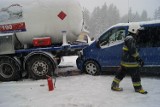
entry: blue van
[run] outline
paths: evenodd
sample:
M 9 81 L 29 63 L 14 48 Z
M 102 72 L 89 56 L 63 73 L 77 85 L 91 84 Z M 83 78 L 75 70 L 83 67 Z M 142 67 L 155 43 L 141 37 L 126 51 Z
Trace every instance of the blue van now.
M 138 37 L 138 41 L 137 41 L 139 53 L 141 57 L 144 61 L 145 63 L 144 67 L 159 67 L 160 69 L 160 20 L 155 20 L 157 21 L 138 22 L 124 23 L 120 23 L 115 25 L 111 27 L 106 31 L 96 40 L 90 45 L 84 49 L 80 52 L 78 57 L 76 61 L 78 69 L 92 75 L 97 75 L 101 73 L 101 71 L 106 71 L 111 69 L 112 68 L 118 68 L 120 64 L 122 53 L 122 49 L 124 41 L 124 39 L 127 35 L 129 26 L 134 23 L 138 24 L 142 27 L 144 28 L 144 29 Z

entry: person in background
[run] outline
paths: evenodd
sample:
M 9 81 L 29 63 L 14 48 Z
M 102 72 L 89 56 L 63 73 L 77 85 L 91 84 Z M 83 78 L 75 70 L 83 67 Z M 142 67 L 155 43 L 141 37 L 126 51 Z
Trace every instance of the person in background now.
M 136 43 L 137 37 L 139 33 L 142 28 L 141 29 L 140 25 L 136 24 L 132 24 L 131 26 L 130 24 L 128 31 L 129 33 L 127 37 L 125 38 L 124 43 L 122 57 L 119 71 L 115 77 L 113 81 L 111 86 L 111 90 L 116 91 L 121 91 L 124 89 L 119 87 L 119 84 L 121 81 L 126 75 L 126 74 L 130 74 L 132 81 L 135 92 L 137 92 L 143 94 L 147 94 L 148 92 L 143 89 L 141 83 L 140 72 L 139 68 L 142 67 L 143 67 L 144 63 L 142 59 L 141 59 L 137 50 Z

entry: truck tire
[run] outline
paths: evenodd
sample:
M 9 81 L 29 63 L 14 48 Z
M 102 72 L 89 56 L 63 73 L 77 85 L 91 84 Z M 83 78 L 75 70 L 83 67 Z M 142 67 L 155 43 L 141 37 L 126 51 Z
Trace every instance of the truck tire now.
M 28 71 L 31 78 L 36 79 L 45 79 L 47 75 L 48 76 L 52 76 L 52 74 L 55 69 L 53 65 L 52 64 L 52 63 L 49 58 L 46 57 L 42 55 L 36 55 L 32 56 L 29 60 L 28 62 L 27 60 L 27 71 Z
M 96 76 L 94 75 L 99 75 L 101 71 L 100 68 L 101 67 L 97 64 L 98 63 L 92 60 L 90 60 L 85 62 L 83 67 L 84 71 L 88 74 L 92 75 Z
M 0 81 L 14 81 L 19 79 L 20 77 L 20 65 L 18 65 L 18 64 L 13 58 L 9 57 L 1 57 L 0 60 Z

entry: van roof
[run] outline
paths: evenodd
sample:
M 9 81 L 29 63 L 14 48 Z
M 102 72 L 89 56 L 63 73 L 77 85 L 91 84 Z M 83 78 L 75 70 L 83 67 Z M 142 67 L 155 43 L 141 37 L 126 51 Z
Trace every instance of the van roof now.
M 156 24 L 158 24 L 159 23 L 160 25 L 160 20 L 153 20 L 151 21 L 147 21 L 135 22 L 123 23 L 119 23 L 110 27 L 109 29 L 114 27 L 123 26 L 128 26 L 134 23 L 139 23 L 141 25 Z
M 119 23 L 114 25 L 110 27 L 101 34 L 103 34 L 107 31 L 112 28 L 123 26 L 127 27 L 128 26 L 134 23 L 139 23 L 140 25 L 140 26 L 154 24 L 160 24 L 160 20 L 153 20 L 151 21 L 145 21 L 135 22 L 123 23 Z

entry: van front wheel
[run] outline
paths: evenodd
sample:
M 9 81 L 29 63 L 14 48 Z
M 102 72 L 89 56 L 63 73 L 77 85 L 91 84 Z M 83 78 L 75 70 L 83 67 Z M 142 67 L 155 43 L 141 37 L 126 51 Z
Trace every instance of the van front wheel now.
M 100 71 L 100 67 L 97 63 L 97 62 L 90 60 L 88 61 L 86 61 L 83 67 L 84 71 L 89 74 L 92 75 L 99 75 L 101 70 Z

